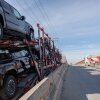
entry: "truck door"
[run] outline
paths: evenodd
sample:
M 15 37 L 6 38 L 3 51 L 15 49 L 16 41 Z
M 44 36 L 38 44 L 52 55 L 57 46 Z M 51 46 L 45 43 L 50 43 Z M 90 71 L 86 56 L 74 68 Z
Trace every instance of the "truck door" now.
M 13 18 L 15 19 L 15 23 L 18 24 L 18 31 L 22 33 L 26 33 L 26 32 L 25 29 L 26 31 L 25 26 L 25 20 L 22 19 L 21 17 L 22 17 L 20 13 L 13 7 L 11 7 L 13 12 Z

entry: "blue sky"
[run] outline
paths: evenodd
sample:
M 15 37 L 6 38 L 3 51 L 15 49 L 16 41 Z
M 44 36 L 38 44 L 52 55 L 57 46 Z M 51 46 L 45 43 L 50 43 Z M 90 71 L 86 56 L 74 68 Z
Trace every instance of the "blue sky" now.
M 76 62 L 81 59 L 88 55 L 99 55 L 100 53 L 100 12 L 100 0 L 6 0 L 8 2 L 16 8 L 18 9 L 21 14 L 26 16 L 26 20 L 30 23 L 32 24 L 35 29 L 35 33 L 36 31 L 37 33 L 36 24 L 38 21 L 50 35 L 53 39 L 54 37 L 57 46 L 67 58 L 68 60 L 68 62 Z M 40 1 L 42 4 L 49 18 L 49 22 L 48 24 L 48 20 L 45 16 L 45 15 L 43 16 L 40 11 L 39 8 L 37 8 L 36 4 L 39 5 L 39 2 L 37 1 Z M 39 6 L 40 8 L 41 10 L 41 6 Z

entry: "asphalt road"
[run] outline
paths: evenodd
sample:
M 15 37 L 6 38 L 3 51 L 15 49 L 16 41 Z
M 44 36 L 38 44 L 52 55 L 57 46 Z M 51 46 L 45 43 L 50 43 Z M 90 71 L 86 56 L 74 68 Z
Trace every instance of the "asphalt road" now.
M 96 70 L 95 68 L 89 67 L 84 67 L 74 66 L 70 66 L 67 72 L 65 73 L 63 81 L 63 85 L 61 95 L 61 100 L 100 100 L 100 70 Z

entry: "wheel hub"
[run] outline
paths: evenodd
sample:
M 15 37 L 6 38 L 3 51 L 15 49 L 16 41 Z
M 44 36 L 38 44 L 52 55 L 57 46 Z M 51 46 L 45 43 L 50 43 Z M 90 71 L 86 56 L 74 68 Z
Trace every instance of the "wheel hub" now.
M 8 88 L 7 89 L 9 94 L 12 95 L 15 93 L 15 87 L 16 89 L 14 80 L 10 80 L 8 83 Z

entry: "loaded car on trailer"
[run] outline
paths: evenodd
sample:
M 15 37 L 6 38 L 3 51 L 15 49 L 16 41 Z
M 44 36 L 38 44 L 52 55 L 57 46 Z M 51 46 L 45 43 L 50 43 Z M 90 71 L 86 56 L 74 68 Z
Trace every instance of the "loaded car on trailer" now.
M 0 0 L 0 38 L 2 39 L 7 38 L 8 40 L 8 37 L 13 39 L 14 38 L 21 39 L 25 38 L 25 37 L 29 40 L 33 39 L 34 35 L 33 37 L 34 33 L 34 30 L 31 25 L 27 22 L 25 21 L 25 17 L 20 14 L 16 9 L 5 1 L 4 0 Z
M 22 50 L 19 50 L 15 51 L 17 50 L 12 51 L 6 50 L 0 50 L 0 90 L 2 94 L 2 96 L 9 98 L 11 98 L 15 95 L 17 88 L 17 86 L 23 75 L 27 75 L 31 74 L 29 73 L 36 74 L 34 67 L 34 65 L 32 65 L 32 61 L 31 57 L 29 53 L 26 49 Z
M 41 80 L 44 75 L 44 66 L 46 66 L 51 63 L 54 63 L 55 61 L 53 56 L 55 56 L 54 53 L 55 53 L 53 49 L 55 48 L 52 48 L 52 52 L 49 47 L 51 45 L 46 42 L 48 41 L 44 41 L 45 42 L 43 45 L 43 40 L 42 39 L 39 35 L 39 33 L 38 31 L 38 36 L 39 36 L 37 42 L 38 42 L 37 44 L 39 48 L 38 47 L 36 51 L 35 49 L 37 48 L 34 45 L 35 41 L 34 40 L 34 30 L 32 26 L 27 22 L 25 21 L 25 17 L 20 15 L 20 13 L 13 7 L 5 1 L 4 0 L 0 0 L 0 37 L 1 41 L 0 41 L 1 43 L 4 38 L 4 42 L 6 40 L 10 40 L 14 42 L 17 40 L 18 44 L 20 41 L 22 42 L 28 41 L 26 45 L 26 48 L 22 49 L 19 46 L 19 49 L 12 48 L 8 49 L 5 46 L 5 50 L 2 51 L 0 46 L 0 83 L 0 93 L 3 93 L 2 97 L 12 98 L 16 92 L 17 86 L 19 82 L 24 75 L 28 75 L 27 76 L 32 72 L 32 74 L 35 73 L 35 75 L 39 77 Z M 34 42 L 32 45 L 32 48 L 28 43 L 29 42 Z M 35 79 L 31 80 L 34 81 L 34 80 Z M 35 53 L 36 55 L 33 54 Z M 49 61 L 52 60 L 51 62 Z M 25 39 L 25 41 L 23 40 Z M 34 60 L 35 58 L 35 62 Z M 32 40 L 34 41 L 31 41 Z M 29 49 L 26 49 L 27 48 Z M 48 59 L 45 59 L 46 58 Z

